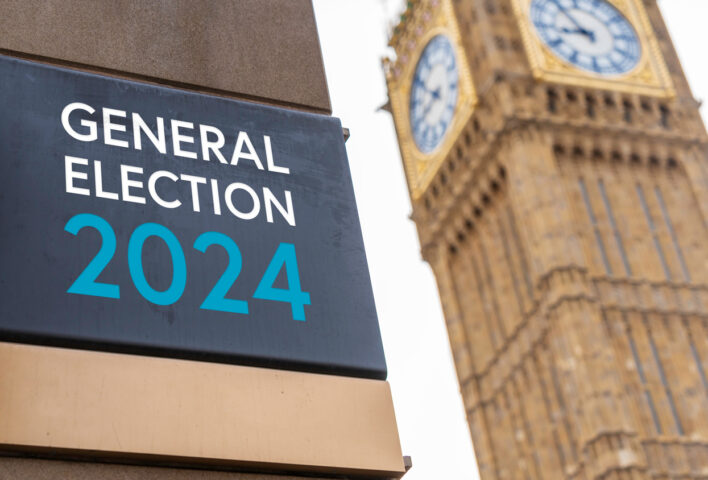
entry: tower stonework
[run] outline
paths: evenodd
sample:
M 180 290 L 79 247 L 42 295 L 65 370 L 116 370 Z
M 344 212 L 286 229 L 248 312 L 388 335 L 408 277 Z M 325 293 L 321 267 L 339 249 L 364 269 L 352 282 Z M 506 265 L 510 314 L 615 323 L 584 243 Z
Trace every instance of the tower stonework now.
M 390 40 L 397 56 L 383 62 L 423 256 L 435 272 L 466 413 L 482 479 L 708 479 L 708 183 L 707 134 L 655 0 L 421 0 L 410 2 Z

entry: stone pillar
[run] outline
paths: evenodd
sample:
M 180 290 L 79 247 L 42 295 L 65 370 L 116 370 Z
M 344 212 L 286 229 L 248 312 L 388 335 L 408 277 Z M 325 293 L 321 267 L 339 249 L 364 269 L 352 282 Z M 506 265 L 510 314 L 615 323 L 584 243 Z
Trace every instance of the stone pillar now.
M 0 54 L 17 56 L 84 70 L 203 92 L 329 114 L 331 109 L 323 63 L 311 0 L 153 0 L 136 2 L 131 0 L 0 0 Z
M 241 373 L 249 375 L 256 368 L 0 343 L 0 395 L 0 418 L 4 407 L 23 408 L 31 425 L 16 420 L 14 433 L 3 432 L 5 438 L 27 440 L 7 443 L 0 439 L 0 479 L 106 479 L 293 480 L 304 472 L 308 478 L 330 478 L 327 468 L 289 468 L 296 464 L 272 465 L 266 460 L 247 465 L 209 460 L 208 451 L 233 455 L 235 442 L 243 446 L 257 444 L 264 418 L 246 409 L 249 423 L 257 428 L 251 438 L 219 414 L 236 412 L 233 391 L 257 391 L 251 398 L 263 394 L 264 377 L 244 382 L 232 380 Z M 86 72 L 330 116 L 331 106 L 311 0 L 0 0 L 0 54 Z M 338 382 L 375 382 L 384 394 L 371 403 L 360 388 L 352 388 L 349 397 L 376 427 L 365 433 L 360 422 L 353 421 L 335 440 L 318 435 L 328 424 L 351 415 L 329 394 L 346 392 L 340 385 L 319 396 L 301 389 L 307 382 L 304 374 L 291 384 L 306 395 L 287 405 L 294 410 L 290 414 L 324 441 L 314 455 L 353 454 L 345 439 L 361 438 L 361 444 L 372 447 L 366 458 L 382 458 L 387 455 L 378 445 L 391 434 L 392 404 L 387 382 L 321 375 L 306 378 Z M 266 405 L 274 398 L 284 399 L 291 393 L 287 379 L 300 373 L 266 370 L 277 392 L 258 399 L 257 405 Z M 80 451 L 62 451 L 43 427 L 53 422 L 56 431 L 80 445 Z M 149 446 L 122 456 L 125 439 L 118 439 L 122 422 L 134 445 Z M 271 425 L 269 434 L 287 438 L 287 431 L 302 431 L 284 421 Z M 173 456 L 177 443 L 198 454 L 188 459 Z M 309 418 L 306 411 L 321 401 L 318 412 L 332 408 L 332 414 Z M 120 383 L 98 367 L 94 358 L 114 368 Z M 134 435 L 147 423 L 156 435 Z M 157 366 L 163 371 L 147 381 L 145 372 Z M 220 372 L 231 381 L 211 382 L 210 377 Z M 101 373 L 106 377 L 106 386 L 111 402 L 105 401 Z M 270 450 L 289 453 L 289 446 L 267 446 Z M 152 454 L 154 448 L 171 451 L 167 457 Z M 180 375 L 190 375 L 198 384 L 186 384 Z M 351 472 L 380 478 L 382 472 Z M 402 476 L 403 459 L 398 455 L 402 467 L 393 475 Z M 388 419 L 382 422 L 375 419 L 383 412 Z M 60 363 L 50 364 L 52 358 L 64 359 Z M 294 450 L 313 446 L 295 444 Z M 95 440 L 101 431 L 105 442 Z

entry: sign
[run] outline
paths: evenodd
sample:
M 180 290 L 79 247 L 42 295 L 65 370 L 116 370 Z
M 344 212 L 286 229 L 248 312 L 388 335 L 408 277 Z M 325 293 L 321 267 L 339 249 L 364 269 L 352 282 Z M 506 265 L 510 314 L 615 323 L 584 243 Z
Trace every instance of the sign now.
M 335 118 L 214 97 L 57 68 L 0 56 L 0 181 L 0 339 L 43 344 L 187 358 L 385 379 L 386 366 L 340 122 Z

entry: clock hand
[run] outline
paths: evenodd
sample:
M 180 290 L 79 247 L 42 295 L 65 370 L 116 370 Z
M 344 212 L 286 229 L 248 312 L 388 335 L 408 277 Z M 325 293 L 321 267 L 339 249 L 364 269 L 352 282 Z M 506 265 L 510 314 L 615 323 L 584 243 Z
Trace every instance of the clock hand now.
M 564 27 L 560 29 L 563 33 L 574 34 L 582 34 L 588 36 L 593 44 L 595 40 L 595 36 L 594 32 L 583 29 L 571 29 L 567 27 Z
M 433 98 L 427 105 L 424 109 L 422 114 L 422 118 L 425 118 L 432 108 L 433 106 L 436 102 L 436 100 L 440 98 L 440 88 L 437 89 L 429 92 L 433 95 Z
M 434 90 L 432 90 L 428 87 L 424 81 L 419 81 L 420 85 L 424 91 L 428 93 L 435 99 L 439 98 L 440 96 L 440 87 Z
M 440 98 L 440 87 L 438 87 L 438 88 L 432 91 L 429 91 L 431 94 L 434 100 L 436 100 Z
M 430 101 L 426 107 L 426 109 L 425 107 L 421 116 L 422 119 L 425 119 L 427 116 L 432 107 L 435 102 L 434 101 Z
M 427 86 L 425 82 L 418 78 L 416 78 L 414 82 L 424 91 L 432 94 L 432 92 Z
M 595 35 L 594 32 L 588 30 L 581 25 L 560 3 L 559 0 L 551 0 L 559 9 L 577 28 L 577 32 L 573 31 L 567 32 L 565 33 L 580 33 L 586 36 L 594 43 L 595 39 Z
M 570 15 L 566 8 L 558 1 L 560 0 L 551 0 L 551 2 L 555 4 L 558 8 L 578 29 L 582 31 L 586 31 L 572 15 Z
M 576 29 L 572 29 L 568 27 L 562 27 L 560 30 L 565 33 L 574 34 L 576 33 L 585 34 L 586 32 L 582 30 L 575 28 Z

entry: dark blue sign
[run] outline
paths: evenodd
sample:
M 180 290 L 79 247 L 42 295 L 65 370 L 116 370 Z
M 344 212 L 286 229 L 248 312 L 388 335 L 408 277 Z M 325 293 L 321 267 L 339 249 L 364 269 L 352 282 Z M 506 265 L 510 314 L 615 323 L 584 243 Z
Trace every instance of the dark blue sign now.
M 188 358 L 385 379 L 386 368 L 353 190 L 340 125 L 337 119 L 82 73 L 0 56 L 0 181 L 0 339 L 72 347 Z

